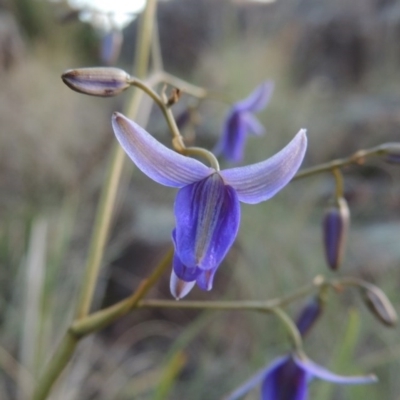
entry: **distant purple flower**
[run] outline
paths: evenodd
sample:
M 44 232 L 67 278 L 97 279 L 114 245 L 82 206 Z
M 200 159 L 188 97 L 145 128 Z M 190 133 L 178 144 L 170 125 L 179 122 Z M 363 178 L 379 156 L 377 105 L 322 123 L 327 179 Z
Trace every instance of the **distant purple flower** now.
M 289 182 L 298 169 L 303 159 L 307 145 L 305 130 L 301 129 L 288 145 L 272 157 L 262 162 L 244 167 L 227 169 L 218 171 L 192 158 L 181 155 L 163 145 L 137 124 L 118 113 L 114 113 L 112 121 L 114 131 L 119 142 L 124 150 L 141 171 L 158 183 L 168 186 L 179 188 L 174 207 L 176 226 L 172 234 L 175 250 L 171 280 L 171 292 L 177 299 L 185 296 L 196 283 L 202 290 L 211 290 L 215 272 L 232 245 L 237 235 L 240 219 L 240 210 L 239 201 L 252 204 L 267 200 L 273 196 Z
M 262 383 L 261 396 L 261 400 L 308 400 L 308 384 L 314 378 L 318 378 L 330 382 L 338 384 L 365 384 L 377 382 L 375 375 L 357 376 L 339 376 L 314 363 L 306 357 L 300 357 L 293 354 L 288 356 L 279 358 L 273 361 L 272 364 L 257 373 L 240 387 L 225 398 L 224 400 L 235 400 L 239 399 L 256 386 Z
M 229 110 L 224 123 L 221 137 L 215 148 L 215 153 L 223 155 L 229 162 L 240 162 L 243 157 L 243 153 L 245 145 L 246 137 L 249 134 L 261 135 L 265 130 L 253 113 L 258 112 L 265 108 L 269 101 L 273 91 L 274 85 L 272 81 L 265 81 L 256 88 L 247 98 L 236 103 Z

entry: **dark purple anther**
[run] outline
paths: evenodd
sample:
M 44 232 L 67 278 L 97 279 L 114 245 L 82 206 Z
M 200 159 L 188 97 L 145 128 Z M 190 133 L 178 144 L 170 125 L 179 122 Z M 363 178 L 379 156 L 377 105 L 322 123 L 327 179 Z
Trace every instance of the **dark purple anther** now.
M 337 203 L 326 211 L 323 222 L 323 235 L 326 258 L 329 266 L 332 270 L 337 270 L 339 267 L 343 258 L 344 250 L 345 249 L 347 233 L 349 228 L 349 217 L 350 215 L 348 206 L 346 200 L 342 197 L 337 199 Z

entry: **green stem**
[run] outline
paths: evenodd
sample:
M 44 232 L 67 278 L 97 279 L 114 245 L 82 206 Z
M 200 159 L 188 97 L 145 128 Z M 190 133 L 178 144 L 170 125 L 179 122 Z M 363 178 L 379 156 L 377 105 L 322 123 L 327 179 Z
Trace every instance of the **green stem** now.
M 302 340 L 301 335 L 297 327 L 293 321 L 288 315 L 288 314 L 278 307 L 274 307 L 271 311 L 272 312 L 278 317 L 285 326 L 287 329 L 291 338 L 293 346 L 295 351 L 300 352 L 302 351 Z
M 46 367 L 46 372 L 43 376 L 39 382 L 37 386 L 33 396 L 33 400 L 41 400 L 46 399 L 49 393 L 52 386 L 63 370 L 70 359 L 72 354 L 74 351 L 79 340 L 69 332 L 67 332 L 58 347 L 55 353 L 52 357 L 49 363 Z
M 207 150 L 202 148 L 194 147 L 187 148 L 184 143 L 183 139 L 176 124 L 176 122 L 171 110 L 166 104 L 166 103 L 162 97 L 146 83 L 136 78 L 131 78 L 130 84 L 142 90 L 153 99 L 154 102 L 158 105 L 164 116 L 167 122 L 168 126 L 173 138 L 172 142 L 175 149 L 180 153 L 187 155 L 196 155 L 205 158 L 215 170 L 219 171 L 220 169 L 218 161 L 214 154 Z M 162 75 L 158 78 L 162 79 Z
M 364 159 L 373 156 L 379 156 L 386 153 L 384 149 L 384 145 L 380 145 L 372 148 L 363 150 L 359 150 L 349 157 L 333 160 L 332 161 L 314 166 L 315 167 L 306 168 L 298 172 L 292 180 L 296 180 L 304 178 L 313 175 L 334 170 L 351 164 L 357 164 L 361 163 Z
M 125 157 L 122 149 L 115 143 L 113 150 L 106 181 L 103 187 L 102 193 L 93 230 L 80 298 L 78 302 L 76 314 L 77 318 L 85 317 L 89 312 L 101 264 L 109 230 L 119 182 Z M 34 394 L 34 400 L 44 400 L 48 395 L 53 385 L 69 361 L 75 349 L 78 338 L 69 330 L 50 361 L 36 387 Z M 135 74 L 142 79 L 147 73 L 151 42 L 152 28 L 156 6 L 156 0 L 148 0 L 142 18 L 137 45 Z M 132 100 L 127 108 L 127 113 L 132 112 L 131 118 L 137 111 L 142 94 L 140 91 L 135 91 Z
M 147 293 L 152 286 L 156 283 L 167 268 L 172 265 L 173 249 L 171 249 L 150 276 L 143 280 L 135 292 L 128 298 L 114 305 L 100 311 L 94 313 L 82 319 L 75 321 L 70 328 L 70 332 L 76 337 L 80 338 L 96 331 L 97 331 L 110 324 L 133 309 L 138 307 L 139 302 Z

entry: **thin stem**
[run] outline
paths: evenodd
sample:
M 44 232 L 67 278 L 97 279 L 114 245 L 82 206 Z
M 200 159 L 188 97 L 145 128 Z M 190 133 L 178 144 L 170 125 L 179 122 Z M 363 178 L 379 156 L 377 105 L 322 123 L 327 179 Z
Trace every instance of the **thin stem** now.
M 276 307 L 271 310 L 283 323 L 287 329 L 290 335 L 295 351 L 302 351 L 302 340 L 301 335 L 297 327 L 293 321 L 288 315 L 288 314 L 278 307 Z
M 112 217 L 112 213 L 116 197 L 118 185 L 124 161 L 124 153 L 116 146 L 114 146 L 105 183 L 101 195 L 100 201 L 94 226 L 92 239 L 90 244 L 89 253 L 85 270 L 86 272 L 83 281 L 81 292 L 81 297 L 77 308 L 76 317 L 81 318 L 85 316 L 89 313 L 92 300 L 104 252 Z
M 91 304 L 109 230 L 119 182 L 125 157 L 122 149 L 115 143 L 106 181 L 103 188 L 92 236 L 80 298 L 78 302 L 76 314 L 79 319 L 86 316 L 90 309 Z M 75 349 L 78 340 L 69 329 L 50 361 L 36 387 L 34 394 L 34 400 L 45 400 L 53 385 L 69 361 Z M 141 78 L 145 76 L 147 72 L 150 49 L 152 29 L 156 6 L 156 0 L 148 0 L 142 18 L 137 45 L 135 75 Z M 139 90 L 134 92 L 132 100 L 128 106 L 128 112 L 136 113 L 142 94 Z
M 92 314 L 80 320 L 76 320 L 70 327 L 70 332 L 75 336 L 80 338 L 103 328 L 129 312 L 133 309 L 138 307 L 139 302 L 147 293 L 150 289 L 159 279 L 164 272 L 172 263 L 173 249 L 171 249 L 149 277 L 143 280 L 135 292 L 128 298 L 112 306 Z
M 335 192 L 335 196 L 337 200 L 343 197 L 344 195 L 344 184 L 343 175 L 340 169 L 338 168 L 334 168 L 332 171 L 333 175 L 334 175 L 336 187 Z
M 374 156 L 379 156 L 387 152 L 384 149 L 384 145 L 380 145 L 372 148 L 363 150 L 359 150 L 349 157 L 333 160 L 329 162 L 317 165 L 313 167 L 303 169 L 296 174 L 293 180 L 297 180 L 313 175 L 329 171 L 352 164 L 359 164 L 369 157 Z
M 141 300 L 136 307 L 143 308 L 165 308 L 188 309 L 199 309 L 222 310 L 252 311 L 263 312 L 273 312 L 273 309 L 279 307 L 283 307 L 299 299 L 308 295 L 318 288 L 327 284 L 321 276 L 319 276 L 313 280 L 313 282 L 286 296 L 281 297 L 264 301 L 181 301 L 177 302 L 176 300 Z
M 74 351 L 79 340 L 71 334 L 72 333 L 67 332 L 50 361 L 46 368 L 45 372 L 42 378 L 39 382 L 37 386 L 33 396 L 33 400 L 41 400 L 46 399 L 49 393 L 52 386 L 63 370 L 70 359 L 71 355 Z
M 166 104 L 163 98 L 146 83 L 136 78 L 131 78 L 130 84 L 142 90 L 153 99 L 153 101 L 157 104 L 164 115 L 173 138 L 172 143 L 175 150 L 182 154 L 200 156 L 206 159 L 215 170 L 219 171 L 220 167 L 217 158 L 209 151 L 205 149 L 196 147 L 191 147 L 187 148 L 184 143 L 183 139 L 176 124 L 176 122 L 171 110 Z M 162 75 L 158 78 L 162 79 Z

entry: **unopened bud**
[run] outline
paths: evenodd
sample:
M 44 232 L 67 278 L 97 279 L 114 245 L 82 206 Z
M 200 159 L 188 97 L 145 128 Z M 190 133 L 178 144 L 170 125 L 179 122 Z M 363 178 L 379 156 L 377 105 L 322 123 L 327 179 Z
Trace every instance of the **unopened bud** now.
M 84 68 L 68 70 L 62 74 L 62 79 L 66 85 L 77 92 L 93 96 L 108 97 L 114 96 L 119 94 L 130 86 L 130 75 L 121 69 L 108 67 L 94 67 L 92 68 Z
M 350 216 L 349 208 L 345 199 L 342 197 L 337 199 L 336 204 L 328 209 L 325 214 L 323 222 L 323 235 L 326 259 L 329 266 L 332 270 L 337 270 L 339 267 L 343 258 L 349 226 Z
M 322 314 L 324 302 L 320 296 L 313 296 L 307 303 L 298 316 L 296 323 L 296 325 L 300 333 L 303 337 L 307 334 Z
M 392 327 L 396 325 L 398 318 L 395 310 L 393 306 L 390 301 L 382 290 L 375 286 L 370 284 L 368 285 L 360 287 L 361 294 L 364 302 L 368 308 L 377 319 L 387 326 Z
M 400 143 L 396 142 L 391 142 L 393 143 L 386 143 L 378 147 L 382 150 L 384 159 L 386 162 L 394 164 L 400 164 Z

